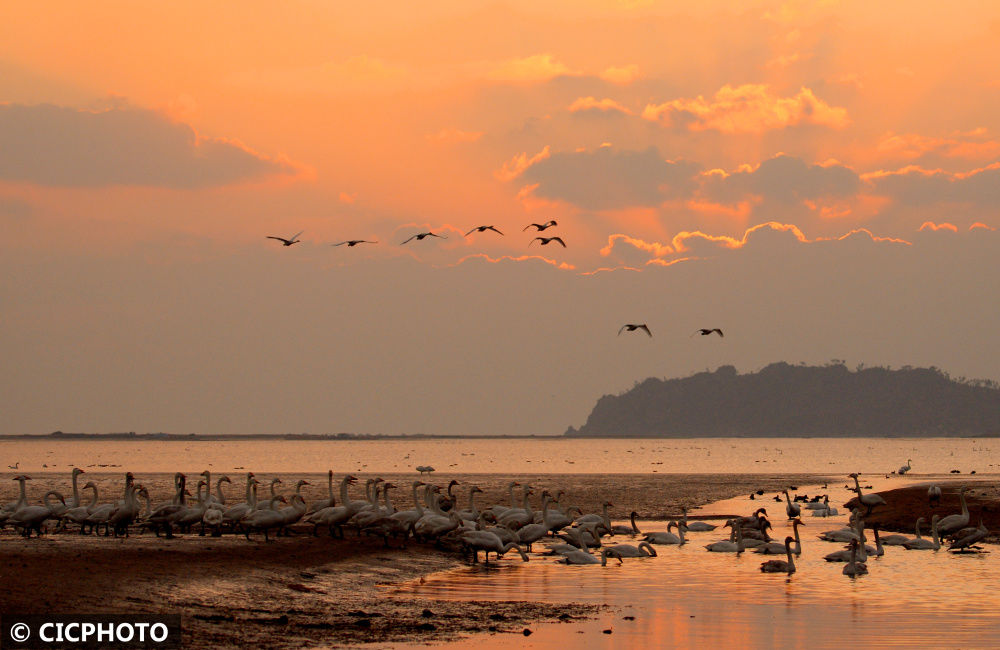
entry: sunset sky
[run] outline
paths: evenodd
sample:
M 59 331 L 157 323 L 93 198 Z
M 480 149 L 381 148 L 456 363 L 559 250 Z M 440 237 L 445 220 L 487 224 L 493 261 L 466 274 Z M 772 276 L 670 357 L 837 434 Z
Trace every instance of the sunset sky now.
M 650 376 L 675 377 L 728 364 L 749 372 L 774 361 L 939 367 L 957 377 L 1000 379 L 1000 5 L 994 2 L 795 2 L 491 1 L 345 3 L 322 0 L 145 3 L 95 1 L 4 3 L 0 13 L 0 337 L 0 434 L 47 433 L 54 430 L 223 433 L 556 434 L 583 422 L 597 399 Z M 567 247 L 540 246 L 523 227 L 552 219 Z M 648 324 L 654 335 L 615 333 L 627 322 Z M 302 242 L 288 248 L 266 237 L 300 232 Z M 700 327 L 723 328 L 726 338 L 689 336 Z M 426 229 L 448 238 L 399 242 Z M 493 225 L 504 233 L 463 234 L 478 225 Z M 347 239 L 377 240 L 379 244 L 331 247 Z

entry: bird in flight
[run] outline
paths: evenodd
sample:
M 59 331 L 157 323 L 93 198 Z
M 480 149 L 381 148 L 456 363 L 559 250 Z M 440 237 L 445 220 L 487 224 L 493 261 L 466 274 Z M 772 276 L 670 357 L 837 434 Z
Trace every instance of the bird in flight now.
M 550 227 L 558 225 L 555 220 L 550 220 L 543 224 L 532 223 L 521 230 L 523 231 L 529 229 L 527 228 L 535 227 L 539 233 L 540 232 L 543 231 Z
M 448 237 L 435 234 L 432 232 L 425 232 L 413 235 L 409 238 L 400 244 L 401 245 L 405 244 L 414 239 L 421 240 L 429 236 L 445 239 Z
M 539 240 L 543 246 L 548 244 L 553 241 L 555 241 L 562 245 L 566 249 L 566 245 L 562 239 L 557 236 L 553 237 L 537 237 L 533 239 L 529 243 L 529 247 L 534 241 Z
M 723 330 L 716 328 L 713 329 L 701 328 L 691 335 L 699 334 L 703 336 L 707 336 L 716 333 L 721 337 L 724 337 Z
M 492 225 L 481 225 L 471 230 L 465 234 L 466 237 L 474 232 L 483 232 L 487 230 L 491 230 L 498 233 L 498 234 L 502 235 L 504 234 Z
M 618 333 L 619 336 L 624 331 L 632 332 L 638 330 L 643 330 L 650 337 L 652 336 L 650 331 L 647 325 L 645 323 L 641 324 L 629 324 L 623 325 L 620 329 Z
M 348 240 L 338 243 L 331 245 L 333 246 L 340 246 L 345 244 L 349 246 L 349 247 L 353 247 L 361 243 L 378 243 L 377 241 L 361 240 Z
M 300 231 L 289 238 L 285 238 L 274 236 L 266 236 L 266 238 L 273 239 L 277 240 L 282 242 L 284 246 L 290 246 L 301 241 L 297 238 L 305 231 Z

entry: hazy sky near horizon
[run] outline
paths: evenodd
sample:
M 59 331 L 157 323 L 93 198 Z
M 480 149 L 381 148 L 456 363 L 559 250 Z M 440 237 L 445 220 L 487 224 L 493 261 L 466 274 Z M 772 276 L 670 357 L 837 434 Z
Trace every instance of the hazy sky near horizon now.
M 98 0 L 7 4 L 0 11 L 0 336 L 0 434 L 70 431 L 555 434 L 583 423 L 596 400 L 650 376 L 676 377 L 728 363 L 749 372 L 774 361 L 939 367 L 955 376 L 999 379 L 1000 357 L 1000 4 L 986 2 L 663 2 L 580 0 L 349 4 L 320 1 L 139 3 Z M 552 220 L 568 247 L 540 246 L 524 225 Z M 302 242 L 287 248 L 264 236 L 301 232 Z M 646 322 L 654 335 L 616 333 L 627 322 Z M 723 328 L 726 338 L 690 336 L 700 327 Z M 448 237 L 399 244 L 425 229 Z M 331 247 L 346 239 L 378 240 L 379 244 Z M 463 234 L 478 225 L 495 225 L 496 232 Z

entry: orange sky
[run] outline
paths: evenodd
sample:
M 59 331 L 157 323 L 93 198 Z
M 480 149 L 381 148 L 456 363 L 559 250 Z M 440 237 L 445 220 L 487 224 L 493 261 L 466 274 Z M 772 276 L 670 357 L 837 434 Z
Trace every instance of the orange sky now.
M 3 334 L 15 349 L 0 431 L 101 430 L 340 431 L 474 433 L 556 433 L 583 420 L 595 398 L 650 375 L 674 376 L 727 362 L 747 371 L 774 360 L 938 365 L 957 375 L 988 376 L 997 368 L 995 279 L 1000 205 L 1000 8 L 991 3 L 817 2 L 497 2 L 381 3 L 376 7 L 304 0 L 284 3 L 171 2 L 8 3 L 0 11 L 0 198 Z M 657 352 L 605 335 L 625 322 L 649 320 Z M 691 348 L 689 329 L 728 326 L 726 349 Z M 540 247 L 522 227 L 551 219 L 568 248 Z M 263 237 L 302 231 L 302 243 L 287 249 Z M 423 228 L 449 237 L 398 246 Z M 329 244 L 353 238 L 379 240 L 379 245 L 331 248 Z M 903 340 L 872 339 L 872 331 L 904 332 Z M 463 234 L 491 223 L 504 233 Z

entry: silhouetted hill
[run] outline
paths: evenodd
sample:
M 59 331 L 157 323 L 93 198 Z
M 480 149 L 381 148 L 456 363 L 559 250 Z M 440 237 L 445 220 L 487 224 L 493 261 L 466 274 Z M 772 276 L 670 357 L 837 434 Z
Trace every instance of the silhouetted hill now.
M 954 380 L 937 368 L 862 368 L 852 371 L 840 363 L 819 367 L 774 363 L 755 373 L 740 374 L 731 365 L 680 379 L 647 379 L 620 395 L 601 398 L 580 430 L 570 427 L 564 435 L 572 437 L 788 437 L 806 436 L 945 437 L 1000 435 L 1000 385 L 990 380 Z

